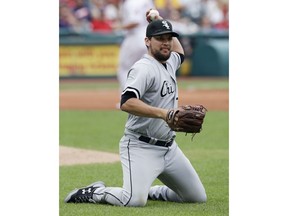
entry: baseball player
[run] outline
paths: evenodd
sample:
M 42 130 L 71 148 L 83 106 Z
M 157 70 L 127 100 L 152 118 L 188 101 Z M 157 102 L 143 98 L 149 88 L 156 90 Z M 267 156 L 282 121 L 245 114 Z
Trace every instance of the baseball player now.
M 149 23 L 146 30 L 145 46 L 146 44 L 148 51 L 140 60 L 135 63 L 129 71 L 125 87 L 122 93 L 121 104 L 121 110 L 129 113 L 125 128 L 124 135 L 120 141 L 120 155 L 123 173 L 123 187 L 108 187 L 103 182 L 99 181 L 82 188 L 76 189 L 69 193 L 65 200 L 68 203 L 105 203 L 117 206 L 128 206 L 141 207 L 146 205 L 147 199 L 178 202 L 193 202 L 201 203 L 206 202 L 206 192 L 197 173 L 188 159 L 181 150 L 175 140 L 176 134 L 167 124 L 166 117 L 169 110 L 178 107 L 178 91 L 176 77 L 176 71 L 180 66 L 184 59 L 184 52 L 180 43 L 177 38 L 178 34 L 172 30 L 172 26 L 170 22 L 162 19 L 159 15 L 159 18 Z M 157 177 L 164 185 L 151 186 Z
M 120 92 L 122 92 L 127 78 L 127 74 L 132 65 L 137 61 L 145 54 L 147 50 L 143 41 L 144 36 L 145 38 L 145 32 L 147 24 L 147 19 L 146 21 L 145 16 L 141 16 L 141 14 L 145 14 L 148 8 L 155 8 L 153 0 L 126 0 L 122 1 L 121 10 L 122 17 L 121 18 L 122 21 L 121 28 L 124 32 L 124 39 L 120 47 L 119 60 L 119 64 L 117 72 L 117 78 L 119 82 L 120 88 Z

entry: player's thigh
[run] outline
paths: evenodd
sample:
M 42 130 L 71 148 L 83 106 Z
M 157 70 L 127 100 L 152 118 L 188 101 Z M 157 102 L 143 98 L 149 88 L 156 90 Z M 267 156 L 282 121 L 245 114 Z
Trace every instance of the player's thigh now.
M 145 147 L 141 146 L 137 140 L 132 140 L 127 137 L 123 137 L 121 143 L 120 154 L 123 172 L 123 189 L 132 195 L 132 198 L 138 200 L 147 199 L 148 193 L 151 186 L 153 182 L 161 172 L 164 166 L 164 160 L 161 161 L 157 155 L 158 154 L 153 154 L 153 150 Z
M 196 171 L 193 166 L 189 160 L 178 147 L 175 148 L 171 158 L 170 162 L 165 169 L 165 171 L 158 178 L 166 185 L 179 195 L 182 199 L 186 201 L 197 202 L 206 202 L 206 194 L 205 189 Z

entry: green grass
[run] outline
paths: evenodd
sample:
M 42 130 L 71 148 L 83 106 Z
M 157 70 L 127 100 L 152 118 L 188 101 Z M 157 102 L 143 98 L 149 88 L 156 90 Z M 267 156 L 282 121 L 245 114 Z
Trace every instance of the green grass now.
M 143 208 L 126 208 L 107 205 L 79 204 L 65 204 L 63 201 L 68 192 L 75 188 L 87 185 L 94 181 L 101 180 L 105 182 L 108 186 L 122 186 L 122 173 L 120 163 L 108 164 L 99 164 L 68 166 L 60 166 L 59 171 L 59 208 L 60 216 L 85 215 L 85 216 L 104 215 L 135 215 L 140 216 L 159 215 L 163 215 L 167 216 L 172 215 L 219 216 L 229 215 L 229 149 L 228 140 L 229 117 L 228 112 L 224 112 L 209 111 L 204 123 L 202 132 L 196 135 L 192 141 L 190 135 L 185 136 L 182 132 L 177 134 L 177 141 L 180 147 L 193 164 L 199 175 L 206 189 L 208 200 L 206 204 L 185 204 L 155 201 L 148 201 L 147 205 Z M 60 126 L 60 145 L 71 146 L 82 148 L 100 150 L 118 153 L 119 141 L 122 136 L 127 114 L 120 111 L 65 111 L 61 110 L 59 122 Z M 159 184 L 158 179 L 153 184 Z
M 77 111 L 67 110 L 65 111 L 61 110 L 59 123 L 60 133 L 60 144 L 62 145 L 82 148 L 107 151 L 110 152 L 118 152 L 118 143 L 123 134 L 125 123 L 128 115 L 124 112 L 120 111 Z M 177 133 L 177 141 L 180 143 L 183 150 L 190 150 L 191 147 L 198 148 L 203 148 L 214 151 L 216 149 L 228 149 L 228 112 L 221 112 L 209 111 L 206 116 L 202 132 L 196 135 L 192 141 L 190 136 L 183 133 Z
M 87 216 L 98 215 L 135 215 L 139 216 L 156 215 L 197 215 L 202 216 L 206 215 L 215 216 L 217 215 L 222 216 L 228 215 L 228 164 L 227 159 L 217 160 L 211 159 L 199 161 L 192 161 L 200 176 L 206 189 L 208 200 L 206 204 L 184 204 L 168 202 L 152 201 L 148 201 L 146 206 L 143 208 L 124 208 L 107 205 L 79 204 L 65 204 L 63 201 L 68 192 L 69 192 L 76 187 L 87 185 L 98 179 L 105 180 L 105 183 L 110 186 L 118 186 L 122 185 L 122 176 L 120 163 L 113 164 L 91 165 L 67 167 L 60 167 L 60 216 L 83 215 Z M 205 167 L 205 169 L 201 169 L 201 167 Z
M 121 111 L 60 111 L 60 118 L 59 123 L 60 133 L 60 144 L 63 145 L 82 148 L 107 151 L 108 152 L 118 152 L 118 143 L 123 134 L 125 122 L 127 117 L 127 114 Z

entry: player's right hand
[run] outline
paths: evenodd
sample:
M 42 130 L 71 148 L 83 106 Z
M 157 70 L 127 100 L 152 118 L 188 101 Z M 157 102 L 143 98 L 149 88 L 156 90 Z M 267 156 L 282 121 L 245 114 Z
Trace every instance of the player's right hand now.
M 155 15 L 150 14 L 151 10 L 156 11 L 158 12 L 158 14 L 160 13 L 155 9 L 152 8 L 150 9 L 146 12 L 146 19 L 149 23 L 153 21 L 154 20 L 162 20 L 163 19 L 160 15 L 153 16 Z

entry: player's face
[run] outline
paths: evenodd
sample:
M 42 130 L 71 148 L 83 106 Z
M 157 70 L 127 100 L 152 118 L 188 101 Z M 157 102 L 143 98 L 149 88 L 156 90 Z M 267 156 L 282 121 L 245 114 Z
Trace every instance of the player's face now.
M 169 59 L 169 58 L 171 54 L 172 40 L 173 38 L 171 34 L 163 34 L 165 35 L 154 36 L 151 38 L 150 45 L 150 51 L 152 55 L 156 59 L 161 62 L 164 62 Z

